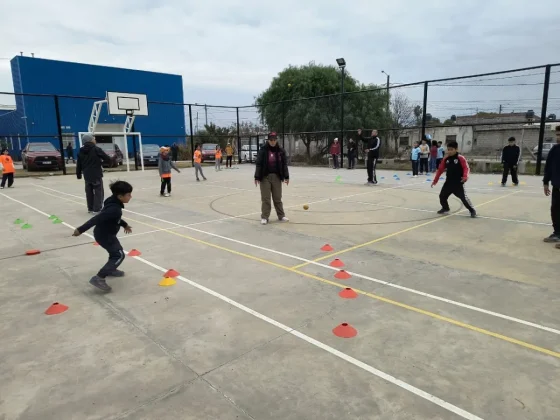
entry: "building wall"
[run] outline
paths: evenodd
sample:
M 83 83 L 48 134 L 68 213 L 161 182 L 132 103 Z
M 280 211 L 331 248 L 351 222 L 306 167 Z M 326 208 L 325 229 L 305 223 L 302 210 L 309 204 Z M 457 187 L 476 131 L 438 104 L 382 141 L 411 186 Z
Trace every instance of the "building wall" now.
M 14 87 L 15 93 L 40 94 L 45 96 L 16 96 L 17 114 L 15 119 L 16 127 L 9 127 L 12 135 L 29 136 L 30 141 L 50 141 L 58 147 L 55 105 L 53 95 L 65 95 L 105 99 L 106 91 L 112 91 L 147 94 L 148 102 L 184 103 L 182 76 L 85 64 L 58 61 L 28 57 L 16 56 L 11 62 Z M 174 105 L 149 103 L 149 117 L 136 117 L 134 129 L 150 139 L 150 143 L 170 144 L 176 141 L 184 142 L 186 131 L 184 107 Z M 65 135 L 77 137 L 78 132 L 87 131 L 94 99 L 59 97 L 59 106 L 62 130 Z M 99 120 L 100 124 L 124 124 L 125 117 L 108 115 L 105 106 Z M 0 135 L 9 128 L 3 126 L 0 118 Z M 34 138 L 30 136 L 44 136 Z

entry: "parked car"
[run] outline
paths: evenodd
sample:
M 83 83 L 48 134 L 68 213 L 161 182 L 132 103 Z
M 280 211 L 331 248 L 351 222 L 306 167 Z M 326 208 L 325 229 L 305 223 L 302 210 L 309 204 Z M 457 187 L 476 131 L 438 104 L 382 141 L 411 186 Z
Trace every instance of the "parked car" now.
M 207 143 L 203 143 L 201 147 L 201 155 L 202 153 L 201 160 L 202 162 L 207 161 L 215 161 L 215 154 L 216 148 L 219 144 Z
M 63 164 L 62 159 L 62 155 L 59 150 L 54 147 L 51 143 L 46 142 L 44 143 L 28 143 L 25 147 L 21 154 L 23 169 L 32 170 L 60 170 Z
M 158 166 L 158 159 L 160 148 L 160 146 L 156 144 L 143 144 L 142 147 L 143 158 L 144 162 L 144 166 Z M 140 156 L 140 152 L 138 151 L 135 158 L 138 165 L 141 165 Z
M 542 160 L 546 160 L 548 156 L 548 154 L 552 147 L 555 143 L 548 139 L 547 138 L 543 144 L 542 156 Z M 533 149 L 533 153 L 537 156 L 538 150 L 538 145 Z
M 122 152 L 117 144 L 111 143 L 97 143 L 97 146 L 101 148 L 111 159 L 111 163 L 104 163 L 103 166 L 106 167 L 115 167 L 119 166 L 123 164 L 124 157 Z
M 240 157 L 242 162 L 255 162 L 257 157 L 257 151 L 258 153 L 257 146 L 255 145 L 242 145 L 241 150 Z

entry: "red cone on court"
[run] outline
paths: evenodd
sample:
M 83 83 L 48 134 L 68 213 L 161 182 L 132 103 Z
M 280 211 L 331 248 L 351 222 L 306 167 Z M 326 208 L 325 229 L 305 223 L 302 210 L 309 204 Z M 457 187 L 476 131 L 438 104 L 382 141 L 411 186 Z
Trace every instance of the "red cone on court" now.
M 321 251 L 332 251 L 335 249 L 333 248 L 328 244 L 325 244 L 321 249 Z
M 140 256 L 141 254 L 141 252 L 135 249 L 133 249 L 128 252 L 128 256 L 133 257 Z
M 344 264 L 340 259 L 336 258 L 330 264 L 330 266 L 338 268 L 343 267 L 344 267 Z
M 36 249 L 33 249 L 26 251 L 26 255 L 30 256 L 37 255 L 41 253 L 41 251 Z
M 342 298 L 349 299 L 354 299 L 358 297 L 358 295 L 353 289 L 349 288 L 346 288 L 339 292 L 339 296 Z
M 335 275 L 334 277 L 341 280 L 345 280 L 351 278 L 351 275 L 347 272 L 344 270 L 339 270 Z
M 180 273 L 173 269 L 169 269 L 164 275 L 165 278 L 174 278 L 180 275 Z
M 356 336 L 358 331 L 347 323 L 343 323 L 333 329 L 332 331 L 337 337 L 344 338 L 351 338 Z
M 61 304 L 57 302 L 54 302 L 45 312 L 46 315 L 54 315 L 62 313 L 69 309 L 68 306 Z

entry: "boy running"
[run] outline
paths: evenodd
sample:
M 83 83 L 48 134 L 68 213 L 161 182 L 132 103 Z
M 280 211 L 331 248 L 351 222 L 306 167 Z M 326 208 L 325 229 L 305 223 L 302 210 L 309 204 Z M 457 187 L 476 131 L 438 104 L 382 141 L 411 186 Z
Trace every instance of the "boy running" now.
M 195 145 L 196 149 L 194 153 L 194 163 L 196 179 L 198 181 L 200 181 L 199 176 L 199 172 L 202 177 L 205 181 L 207 180 L 203 173 L 201 165 L 202 159 L 202 155 L 200 149 L 200 145 Z
M 173 169 L 179 173 L 181 172 L 177 167 L 175 163 L 170 159 L 169 154 L 170 149 L 166 147 L 161 147 L 160 151 L 158 163 L 158 168 L 161 180 L 160 196 L 169 197 L 171 193 L 171 169 Z M 166 186 L 167 188 L 167 193 L 164 193 Z
M 132 228 L 122 218 L 122 210 L 126 204 L 130 201 L 133 188 L 130 184 L 124 181 L 117 181 L 109 185 L 113 195 L 105 201 L 103 208 L 100 213 L 95 216 L 83 225 L 75 230 L 73 236 L 79 236 L 95 226 L 93 235 L 98 244 L 109 253 L 109 258 L 106 264 L 99 270 L 98 274 L 92 277 L 89 282 L 92 285 L 103 291 L 108 292 L 112 290 L 106 282 L 107 276 L 116 277 L 123 277 L 125 273 L 117 269 L 123 261 L 125 257 L 123 249 L 117 237 L 120 227 L 123 227 L 126 234 L 131 234 Z
M 458 153 L 458 142 L 452 141 L 447 144 L 447 155 L 443 160 L 440 165 L 431 186 L 433 188 L 437 183 L 443 172 L 446 171 L 446 179 L 439 196 L 442 208 L 438 212 L 438 214 L 444 214 L 450 211 L 448 200 L 449 196 L 453 194 L 461 200 L 463 204 L 469 211 L 473 219 L 477 216 L 476 212 L 465 192 L 464 184 L 468 179 L 470 171 L 467 160 L 463 156 Z
M 13 188 L 15 170 L 13 161 L 9 154 L 8 149 L 2 149 L 0 157 L 0 169 L 2 172 L 2 178 L 0 186 L 0 189 L 4 189 L 7 181 L 8 183 L 8 188 Z

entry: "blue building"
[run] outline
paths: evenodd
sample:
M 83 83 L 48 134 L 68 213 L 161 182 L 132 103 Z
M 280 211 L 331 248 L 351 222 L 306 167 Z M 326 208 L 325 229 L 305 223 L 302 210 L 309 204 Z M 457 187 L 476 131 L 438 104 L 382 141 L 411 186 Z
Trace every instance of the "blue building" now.
M 11 61 L 12 78 L 16 95 L 16 109 L 0 112 L 0 139 L 13 146 L 14 155 L 18 155 L 28 142 L 50 142 L 59 147 L 54 95 L 58 95 L 61 128 L 63 133 L 64 146 L 71 142 L 76 150 L 78 146 L 78 132 L 88 132 L 88 125 L 95 100 L 104 100 L 107 91 L 147 94 L 149 116 L 135 118 L 134 131 L 142 133 L 143 144 L 151 143 L 160 145 L 185 142 L 186 130 L 185 114 L 183 105 L 183 87 L 182 76 L 144 71 L 52 60 L 21 56 L 15 56 Z M 95 132 L 121 132 L 126 117 L 108 115 L 106 106 L 104 106 Z M 132 152 L 132 138 L 128 137 L 129 154 Z M 105 137 L 104 141 L 111 141 Z

